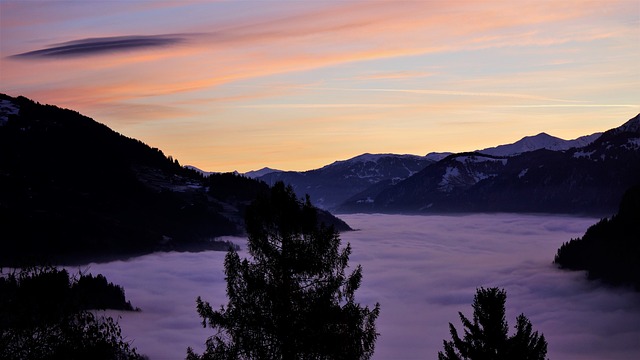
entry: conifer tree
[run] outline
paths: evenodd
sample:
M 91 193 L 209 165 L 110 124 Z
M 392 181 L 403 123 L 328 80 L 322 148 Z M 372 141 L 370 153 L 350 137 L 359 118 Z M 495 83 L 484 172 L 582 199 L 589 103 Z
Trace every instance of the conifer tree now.
M 532 331 L 532 326 L 527 317 L 522 314 L 517 317 L 514 335 L 508 337 L 508 325 L 505 319 L 505 313 L 506 291 L 496 288 L 479 288 L 476 293 L 472 306 L 474 310 L 472 322 L 460 312 L 459 314 L 464 330 L 464 335 L 461 339 L 456 328 L 450 323 L 449 325 L 452 341 L 444 341 L 444 352 L 438 352 L 438 360 L 546 360 L 547 343 L 543 335 Z
M 372 308 L 361 306 L 355 299 L 355 291 L 360 287 L 363 269 L 358 265 L 351 273 L 346 272 L 351 248 L 349 244 L 341 250 L 339 233 L 333 228 L 318 224 L 316 208 L 311 205 L 308 196 L 304 202 L 298 199 L 292 189 L 279 182 L 265 195 L 259 198 L 247 209 L 246 222 L 250 259 L 241 259 L 235 250 L 231 249 L 225 257 L 228 304 L 217 311 L 199 297 L 197 301 L 197 311 L 203 319 L 202 324 L 218 331 L 207 340 L 205 353 L 197 355 L 189 348 L 187 359 L 368 359 L 373 355 L 376 337 L 375 321 L 379 313 L 379 303 Z

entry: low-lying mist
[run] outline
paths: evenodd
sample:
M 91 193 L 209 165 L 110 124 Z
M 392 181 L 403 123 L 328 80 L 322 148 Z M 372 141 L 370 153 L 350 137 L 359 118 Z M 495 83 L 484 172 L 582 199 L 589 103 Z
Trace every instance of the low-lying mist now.
M 447 323 L 451 322 L 461 331 L 458 310 L 471 317 L 471 305 L 476 288 L 497 286 L 507 290 L 507 319 L 513 332 L 516 316 L 522 312 L 530 319 L 535 330 L 543 332 L 549 344 L 548 358 L 555 359 L 636 359 L 640 353 L 640 295 L 626 289 L 614 289 L 585 279 L 584 273 L 558 270 L 552 263 L 556 250 L 564 242 L 581 235 L 598 219 L 586 218 L 505 214 L 452 216 L 358 215 L 341 216 L 357 231 L 342 234 L 343 245 L 350 241 L 353 248 L 350 265 L 363 265 L 364 281 L 357 295 L 361 304 L 381 303 L 381 314 L 377 322 L 379 336 L 374 359 L 436 359 L 444 339 L 450 339 Z M 184 359 L 188 345 L 200 352 L 213 329 L 203 329 L 195 308 L 195 298 L 199 295 L 216 307 L 227 303 L 223 270 L 224 251 L 197 253 L 159 253 L 128 260 L 101 264 L 91 264 L 82 268 L 95 274 L 102 273 L 111 281 L 123 286 L 133 306 L 142 308 L 141 313 L 109 313 L 118 316 L 126 339 L 152 359 Z M 243 247 L 245 239 L 231 239 Z

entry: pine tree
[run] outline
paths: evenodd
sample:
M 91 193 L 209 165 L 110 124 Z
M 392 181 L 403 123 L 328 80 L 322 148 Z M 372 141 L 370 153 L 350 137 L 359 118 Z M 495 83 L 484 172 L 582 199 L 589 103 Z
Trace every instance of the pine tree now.
M 376 338 L 375 320 L 379 314 L 379 303 L 372 310 L 355 302 L 355 291 L 360 287 L 363 269 L 358 265 L 352 273 L 346 273 L 351 249 L 350 244 L 340 250 L 340 237 L 335 229 L 317 223 L 317 209 L 312 206 L 308 198 L 304 201 L 298 200 L 292 188 L 278 182 L 266 196 L 259 197 L 247 210 L 246 221 L 250 259 L 241 259 L 235 250 L 231 249 L 225 258 L 228 304 L 217 311 L 199 297 L 197 301 L 197 311 L 203 319 L 202 325 L 215 328 L 218 332 L 207 340 L 205 353 L 198 355 L 188 348 L 188 359 L 365 359 L 372 357 Z
M 513 336 L 508 337 L 508 325 L 505 318 L 506 291 L 496 288 L 479 288 L 476 293 L 472 306 L 474 310 L 472 322 L 460 312 L 459 315 L 464 328 L 464 335 L 461 339 L 456 329 L 451 322 L 449 325 L 452 341 L 444 341 L 444 352 L 438 352 L 438 360 L 510 360 L 514 359 L 525 360 L 542 360 L 546 359 L 547 343 L 544 336 L 532 331 L 532 326 L 527 317 L 522 314 L 517 317 L 515 326 L 516 332 Z

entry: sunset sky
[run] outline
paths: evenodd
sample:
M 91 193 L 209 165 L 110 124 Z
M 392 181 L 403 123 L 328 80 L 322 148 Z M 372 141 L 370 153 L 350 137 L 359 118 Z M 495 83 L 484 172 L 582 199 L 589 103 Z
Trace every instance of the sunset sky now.
M 77 110 L 123 134 L 141 140 L 186 163 L 208 171 L 246 171 L 266 166 L 288 170 L 307 170 L 364 153 L 407 153 L 423 155 L 433 151 L 468 151 L 507 143 L 542 132 L 568 139 L 616 127 L 640 112 L 640 0 L 556 1 L 445 1 L 441 0 L 377 1 L 12 1 L 0 0 L 0 92 L 14 96 L 23 95 L 35 100 Z

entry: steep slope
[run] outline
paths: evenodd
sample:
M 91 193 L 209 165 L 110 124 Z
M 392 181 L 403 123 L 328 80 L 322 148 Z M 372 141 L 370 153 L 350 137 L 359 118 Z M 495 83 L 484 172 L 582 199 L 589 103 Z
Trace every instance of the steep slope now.
M 640 132 L 636 130 L 636 125 L 640 120 L 637 116 L 620 127 L 606 132 L 587 146 L 563 151 L 554 151 L 543 149 L 509 157 L 500 157 L 477 153 L 468 153 L 452 155 L 397 184 L 384 187 L 374 196 L 371 192 L 365 197 L 353 197 L 336 210 L 343 212 L 373 211 L 378 212 L 465 212 L 488 211 L 532 212 L 610 215 L 615 210 L 622 195 L 627 188 L 640 182 Z
M 322 168 L 303 172 L 280 172 L 270 173 L 258 178 L 269 184 L 280 181 L 290 184 L 299 196 L 309 194 L 312 201 L 320 207 L 326 209 L 332 209 L 354 195 L 381 181 L 388 181 L 392 183 L 396 183 L 416 173 L 435 161 L 425 157 L 410 155 L 378 154 L 364 154 L 344 161 L 337 161 Z
M 57 257 L 108 256 L 113 254 L 147 252 L 155 249 L 181 247 L 186 244 L 221 235 L 239 233 L 237 226 L 220 214 L 215 205 L 207 203 L 201 178 L 194 172 L 185 169 L 158 150 L 114 132 L 107 127 L 73 111 L 37 104 L 25 98 L 2 97 L 3 102 L 12 104 L 20 112 L 4 115 L 8 118 L 0 128 L 0 203 L 0 238 L 3 261 L 20 261 L 23 256 L 46 257 L 48 262 Z
M 22 97 L 15 98 L 0 94 L 0 206 L 0 265 L 82 260 L 94 260 L 116 256 L 145 253 L 157 250 L 211 248 L 227 249 L 228 244 L 210 241 L 218 236 L 243 233 L 243 209 L 252 199 L 247 197 L 269 188 L 266 184 L 237 176 L 229 178 L 219 175 L 204 177 L 196 171 L 184 168 L 175 160 L 137 140 L 126 137 L 76 112 L 47 105 L 41 105 Z

